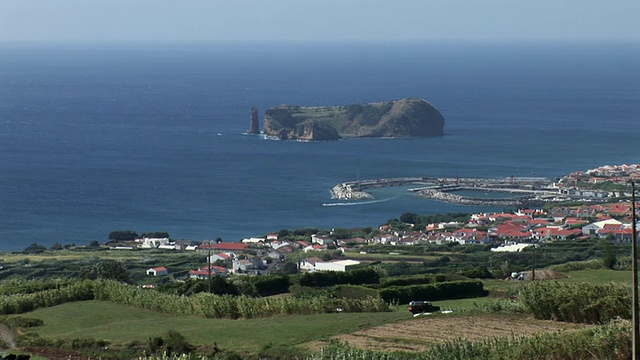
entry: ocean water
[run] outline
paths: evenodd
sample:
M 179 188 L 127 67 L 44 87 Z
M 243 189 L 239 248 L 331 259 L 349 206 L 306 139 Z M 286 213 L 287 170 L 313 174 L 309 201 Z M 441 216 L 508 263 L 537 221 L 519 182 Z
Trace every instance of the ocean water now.
M 92 240 L 104 241 L 112 230 L 167 231 L 176 239 L 204 240 L 220 237 L 229 242 L 282 229 L 377 226 L 408 211 L 423 214 L 501 210 L 448 204 L 416 198 L 403 189 L 380 189 L 373 191 L 377 201 L 345 206 L 321 206 L 331 202 L 329 191 L 334 185 L 347 180 L 404 176 L 450 176 L 483 177 L 533 176 L 554 177 L 607 164 L 640 163 L 640 43 L 482 44 L 405 43 L 399 44 L 149 44 L 104 46 L 47 44 L 0 44 L 0 250 L 20 250 L 34 242 L 49 246 L 55 242 L 85 244 Z M 278 104 L 341 105 L 403 98 L 422 97 L 436 106 L 445 118 L 445 136 L 434 138 L 389 139 L 351 139 L 334 142 L 289 142 L 242 134 L 248 128 L 250 107 L 256 104 L 262 117 L 265 110 Z

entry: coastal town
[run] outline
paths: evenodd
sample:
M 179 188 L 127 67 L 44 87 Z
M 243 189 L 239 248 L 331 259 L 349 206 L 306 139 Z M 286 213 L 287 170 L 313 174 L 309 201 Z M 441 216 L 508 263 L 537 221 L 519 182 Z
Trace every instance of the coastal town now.
M 434 244 L 491 245 L 492 252 L 516 252 L 534 244 L 568 240 L 588 241 L 594 239 L 604 240 L 613 244 L 630 243 L 633 237 L 629 181 L 640 179 L 640 165 L 603 166 L 592 170 L 574 172 L 552 182 L 547 189 L 554 189 L 556 196 L 566 201 L 576 199 L 562 195 L 578 196 L 582 201 L 537 207 L 518 208 L 510 212 L 470 214 L 465 221 L 431 223 L 421 226 L 413 223 L 391 224 L 382 224 L 372 231 L 363 231 L 359 229 L 332 229 L 309 234 L 305 239 L 292 239 L 288 231 L 269 233 L 263 236 L 246 238 L 236 242 L 228 242 L 207 240 L 200 242 L 173 241 L 168 238 L 145 238 L 137 239 L 134 246 L 113 246 L 114 249 L 158 249 L 192 251 L 207 254 L 207 263 L 200 268 L 189 271 L 188 278 L 205 279 L 213 275 L 265 275 L 280 272 L 287 259 L 296 258 L 294 272 L 333 271 L 345 271 L 360 265 L 363 257 L 349 256 L 355 254 L 364 255 L 363 247 L 370 245 L 382 245 L 399 247 Z M 165 266 L 148 269 L 147 275 L 158 276 L 169 275 Z M 326 255 L 329 251 L 342 256 L 335 258 Z M 317 254 L 325 254 L 322 258 Z M 512 179 L 511 184 L 517 183 Z

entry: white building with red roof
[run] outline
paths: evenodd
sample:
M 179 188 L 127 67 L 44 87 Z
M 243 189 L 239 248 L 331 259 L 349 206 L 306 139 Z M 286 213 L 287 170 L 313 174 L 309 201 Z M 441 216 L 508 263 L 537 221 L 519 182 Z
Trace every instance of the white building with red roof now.
M 147 275 L 156 276 L 163 276 L 168 275 L 168 269 L 165 267 L 157 267 L 153 268 L 147 269 L 146 273 Z

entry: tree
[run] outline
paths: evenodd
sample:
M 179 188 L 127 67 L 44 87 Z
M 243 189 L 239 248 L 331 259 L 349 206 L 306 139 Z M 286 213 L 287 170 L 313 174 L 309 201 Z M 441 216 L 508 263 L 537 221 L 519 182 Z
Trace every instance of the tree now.
M 418 222 L 418 214 L 412 213 L 405 213 L 401 215 L 400 220 L 401 222 L 405 223 L 414 224 Z
M 178 332 L 174 330 L 169 330 L 164 340 L 163 348 L 163 352 L 168 356 L 172 355 L 185 354 L 190 354 L 195 348 L 194 346 L 187 342 L 183 335 Z
M 332 233 L 333 237 L 337 239 L 348 239 L 351 237 L 351 233 L 348 229 L 342 228 L 335 228 Z
M 99 247 L 100 245 L 100 243 L 96 240 L 94 240 L 90 242 L 88 246 L 91 247 Z
M 109 233 L 108 238 L 109 240 L 122 241 L 127 241 L 134 240 L 140 237 L 138 235 L 135 231 L 129 230 L 119 230 L 117 231 L 113 231 Z
M 168 232 L 147 232 L 149 233 L 144 233 L 140 236 L 143 238 L 170 238 L 170 236 Z
M 48 249 L 43 245 L 42 245 L 35 243 L 33 243 L 27 247 L 22 251 L 25 253 L 41 253 L 46 251 Z
M 294 274 L 298 273 L 298 266 L 296 262 L 289 261 L 282 263 L 279 267 L 274 273 L 277 274 Z
M 127 283 L 130 281 L 129 272 L 123 264 L 115 260 L 102 260 L 96 264 L 86 269 L 82 272 L 81 277 L 85 279 L 109 279 Z
M 278 231 L 278 237 L 279 239 L 284 238 L 290 234 L 290 231 L 286 229 L 280 229 L 282 230 Z
M 605 246 L 603 258 L 602 257 L 603 264 L 606 268 L 610 269 L 614 269 L 617 263 L 617 257 L 615 253 L 612 249 L 611 243 L 605 242 L 604 246 Z
M 63 250 L 63 245 L 58 242 L 54 243 L 50 248 L 50 250 L 54 251 Z

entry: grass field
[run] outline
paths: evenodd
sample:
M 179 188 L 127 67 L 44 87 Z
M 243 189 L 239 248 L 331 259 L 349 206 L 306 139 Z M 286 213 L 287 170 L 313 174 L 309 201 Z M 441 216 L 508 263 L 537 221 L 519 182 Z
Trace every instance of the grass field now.
M 177 317 L 103 301 L 90 301 L 69 303 L 49 308 L 40 309 L 23 315 L 42 319 L 45 325 L 32 329 L 44 338 L 53 340 L 60 339 L 89 338 L 105 340 L 115 344 L 124 344 L 134 341 L 145 343 L 150 337 L 163 336 L 170 330 L 178 331 L 192 344 L 206 346 L 215 343 L 222 349 L 243 353 L 256 353 L 264 349 L 295 347 L 308 350 L 317 350 L 331 339 L 338 339 L 360 347 L 376 349 L 418 351 L 433 343 L 461 338 L 476 339 L 492 335 L 501 337 L 516 334 L 532 334 L 542 331 L 569 330 L 577 327 L 555 322 L 542 322 L 533 320 L 525 315 L 506 315 L 482 313 L 481 306 L 496 299 L 492 296 L 482 298 L 436 301 L 432 302 L 443 309 L 452 310 L 454 314 L 412 317 L 404 305 L 398 306 L 393 312 L 379 313 L 341 313 L 232 320 L 226 319 L 207 319 L 195 317 Z M 557 281 L 568 282 L 630 282 L 631 271 L 595 270 L 565 272 L 566 277 Z M 484 285 L 494 294 L 501 295 L 515 293 L 522 282 L 499 280 L 487 280 Z
M 630 284 L 632 283 L 632 272 L 624 270 L 596 269 L 598 270 L 588 270 L 565 272 L 562 274 L 566 275 L 566 279 L 559 280 L 565 282 L 584 282 L 597 283 L 618 282 L 622 282 Z
M 180 332 L 190 342 L 197 345 L 204 345 L 217 343 L 220 348 L 244 352 L 256 352 L 267 346 L 296 346 L 310 341 L 323 339 L 342 334 L 349 333 L 375 326 L 407 319 L 411 317 L 408 311 L 379 313 L 341 313 L 299 316 L 278 317 L 246 320 L 208 319 L 193 317 L 177 317 L 101 301 L 84 301 L 36 310 L 27 315 L 44 320 L 44 325 L 35 329 L 42 337 L 51 339 L 95 338 L 117 343 L 126 343 L 132 341 L 144 342 L 150 337 L 165 335 L 171 329 Z M 250 337 L 252 341 L 239 341 Z

